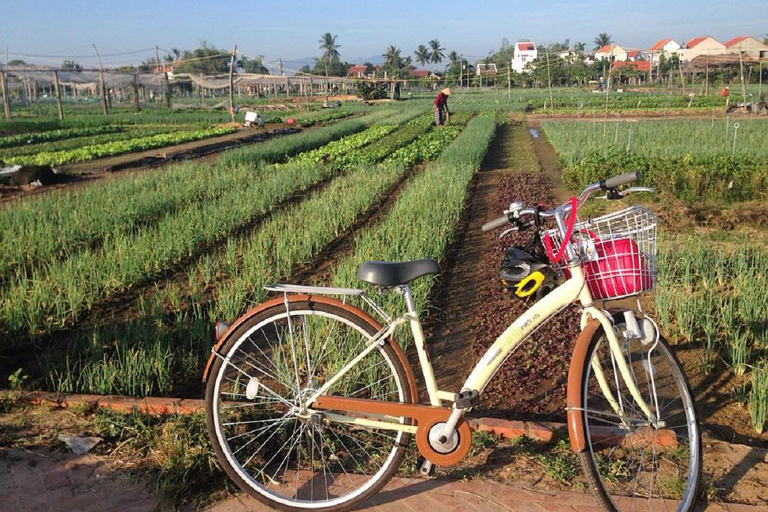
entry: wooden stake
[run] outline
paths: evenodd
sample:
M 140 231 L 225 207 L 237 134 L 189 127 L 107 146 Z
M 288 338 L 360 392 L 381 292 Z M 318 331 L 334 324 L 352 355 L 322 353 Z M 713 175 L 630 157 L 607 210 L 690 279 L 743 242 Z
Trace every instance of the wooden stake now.
M 100 84 L 101 92 L 102 108 L 104 116 L 108 115 L 108 111 L 107 94 L 103 71 L 100 71 Z
M 742 87 L 743 101 L 745 104 L 747 100 L 746 95 L 746 88 L 744 79 L 743 60 L 743 52 L 739 52 L 740 64 L 740 78 Z
M 57 71 L 53 71 L 54 79 L 54 83 L 55 95 L 57 104 L 58 116 L 60 120 L 64 120 L 61 98 L 59 82 L 58 73 Z
M 171 109 L 172 107 L 171 89 L 167 72 L 165 72 L 164 75 L 165 93 L 166 101 L 166 105 L 168 109 Z
M 682 64 L 681 60 L 678 60 L 678 64 L 679 72 L 681 79 L 681 83 L 683 91 L 683 95 L 687 94 L 686 93 L 685 85 L 685 81 L 682 68 Z
M 0 71 L 0 80 L 2 88 L 3 98 L 3 103 L 4 115 L 6 120 L 11 120 L 11 114 L 8 93 L 7 81 L 7 77 L 5 71 Z
M 229 88 L 230 110 L 231 114 L 232 122 L 235 123 L 235 117 L 234 94 L 234 89 L 233 78 L 235 63 L 235 59 L 237 48 L 236 43 L 233 48 L 230 65 L 229 80 Z
M 140 112 L 141 108 L 139 98 L 139 91 L 138 76 L 139 75 L 135 74 L 133 75 L 133 79 L 132 86 L 133 86 L 135 102 L 136 112 Z

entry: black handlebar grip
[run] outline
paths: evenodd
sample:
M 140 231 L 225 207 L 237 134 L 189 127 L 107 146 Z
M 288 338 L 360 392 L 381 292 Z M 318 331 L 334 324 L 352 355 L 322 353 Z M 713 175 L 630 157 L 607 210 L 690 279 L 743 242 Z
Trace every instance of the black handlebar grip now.
M 510 222 L 506 214 L 505 215 L 494 220 L 485 223 L 482 227 L 482 231 L 487 232 L 502 226 Z
M 639 171 L 635 172 L 630 172 L 609 178 L 600 182 L 601 187 L 603 190 L 616 188 L 619 186 L 635 182 L 636 181 L 640 181 L 642 177 L 640 172 Z

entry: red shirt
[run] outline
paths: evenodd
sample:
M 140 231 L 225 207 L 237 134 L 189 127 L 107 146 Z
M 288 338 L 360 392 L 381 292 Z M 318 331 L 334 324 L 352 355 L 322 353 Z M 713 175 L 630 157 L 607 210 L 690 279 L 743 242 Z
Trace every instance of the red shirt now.
M 434 101 L 434 105 L 438 107 L 443 107 L 447 105 L 448 95 L 444 94 L 445 93 L 440 92 L 436 97 Z

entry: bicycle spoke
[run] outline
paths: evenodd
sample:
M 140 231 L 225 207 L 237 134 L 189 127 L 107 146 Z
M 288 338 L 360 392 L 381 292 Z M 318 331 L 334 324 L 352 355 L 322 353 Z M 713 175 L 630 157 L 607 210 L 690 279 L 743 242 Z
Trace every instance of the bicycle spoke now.
M 404 453 L 401 445 L 409 434 L 344 422 L 315 424 L 306 410 L 306 400 L 331 378 L 335 382 L 329 393 L 372 399 L 400 401 L 412 395 L 398 359 L 389 346 L 378 346 L 341 375 L 337 374 L 369 344 L 378 327 L 362 328 L 363 322 L 357 318 L 346 319 L 344 310 L 326 315 L 321 308 L 298 307 L 280 302 L 279 312 L 272 317 L 242 328 L 248 334 L 230 341 L 223 350 L 228 358 L 220 362 L 216 378 L 215 397 L 217 438 L 226 457 L 219 460 L 235 471 L 249 485 L 242 487 L 248 492 L 267 500 L 311 510 L 325 507 L 350 506 L 368 491 L 380 487 L 394 472 Z

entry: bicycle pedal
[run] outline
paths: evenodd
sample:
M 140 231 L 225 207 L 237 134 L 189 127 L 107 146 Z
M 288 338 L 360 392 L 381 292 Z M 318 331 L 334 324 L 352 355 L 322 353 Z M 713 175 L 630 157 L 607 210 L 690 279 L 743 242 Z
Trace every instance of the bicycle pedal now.
M 431 462 L 427 460 L 423 457 L 418 457 L 417 464 L 419 468 L 419 473 L 424 477 L 431 478 L 435 477 L 436 473 L 436 466 Z

